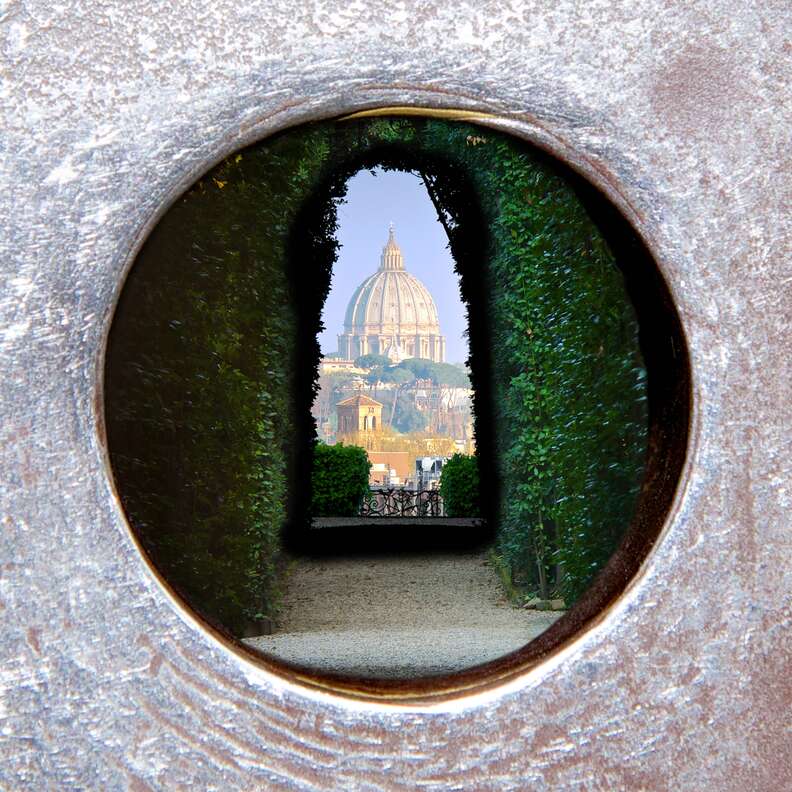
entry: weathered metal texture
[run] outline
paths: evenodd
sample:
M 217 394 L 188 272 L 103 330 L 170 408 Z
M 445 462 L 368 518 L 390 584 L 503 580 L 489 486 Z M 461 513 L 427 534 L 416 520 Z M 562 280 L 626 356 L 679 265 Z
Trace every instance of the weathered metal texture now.
M 788 196 L 789 92 L 788 4 L 771 0 L 756 5 L 713 0 L 617 3 L 537 2 L 490 4 L 407 0 L 382 6 L 347 2 L 167 3 L 9 2 L 3 12 L 2 294 L 0 301 L 2 508 L 0 786 L 10 789 L 251 789 L 661 789 L 778 790 L 792 787 L 790 749 L 792 578 L 789 426 L 792 410 Z M 386 703 L 323 690 L 267 668 L 208 633 L 167 593 L 137 551 L 114 496 L 103 454 L 100 381 L 102 345 L 122 278 L 141 239 L 175 195 L 228 151 L 289 124 L 382 105 L 458 108 L 501 116 L 507 127 L 569 160 L 612 197 L 645 237 L 666 276 L 687 333 L 693 373 L 694 405 L 687 467 L 663 534 L 639 575 L 599 621 L 534 668 L 495 684 L 432 700 Z

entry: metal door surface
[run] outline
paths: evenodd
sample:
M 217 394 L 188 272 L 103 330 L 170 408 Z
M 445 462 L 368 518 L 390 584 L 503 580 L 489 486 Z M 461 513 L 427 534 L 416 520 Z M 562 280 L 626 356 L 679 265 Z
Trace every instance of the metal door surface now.
M 168 3 L 40 0 L 6 5 L 3 14 L 0 306 L 0 499 L 0 786 L 7 789 L 602 789 L 779 790 L 792 788 L 790 748 L 792 580 L 790 386 L 789 8 L 784 3 L 736 4 L 723 0 L 631 3 L 527 2 L 494 4 L 407 0 L 380 5 L 342 2 Z M 103 438 L 102 367 L 105 340 L 122 281 L 148 231 L 188 185 L 232 150 L 300 122 L 389 106 L 471 118 L 530 140 L 570 164 L 611 199 L 643 237 L 670 289 L 686 336 L 693 380 L 686 465 L 658 540 L 625 591 L 582 629 L 523 670 L 400 698 L 339 689 L 256 660 L 209 631 L 171 593 L 142 558 L 113 490 Z

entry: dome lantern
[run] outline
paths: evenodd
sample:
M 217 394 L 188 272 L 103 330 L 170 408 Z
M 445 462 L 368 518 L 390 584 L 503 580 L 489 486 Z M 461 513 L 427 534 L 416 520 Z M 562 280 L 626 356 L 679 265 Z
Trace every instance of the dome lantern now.
M 396 271 L 405 269 L 403 256 L 402 252 L 395 239 L 394 224 L 391 222 L 389 226 L 389 238 L 386 244 L 383 248 L 381 256 L 380 271 Z

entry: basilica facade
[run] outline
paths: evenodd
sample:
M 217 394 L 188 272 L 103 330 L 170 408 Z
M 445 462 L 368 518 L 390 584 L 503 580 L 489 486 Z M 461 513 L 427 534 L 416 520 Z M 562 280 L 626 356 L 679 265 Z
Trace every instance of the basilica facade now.
M 446 339 L 440 332 L 438 313 L 434 300 L 424 284 L 405 269 L 403 254 L 395 239 L 392 223 L 388 240 L 383 249 L 378 270 L 362 282 L 353 293 L 346 311 L 343 332 L 338 337 L 338 354 L 349 361 L 366 354 L 386 354 L 394 363 L 406 358 L 423 358 L 438 362 L 445 362 Z

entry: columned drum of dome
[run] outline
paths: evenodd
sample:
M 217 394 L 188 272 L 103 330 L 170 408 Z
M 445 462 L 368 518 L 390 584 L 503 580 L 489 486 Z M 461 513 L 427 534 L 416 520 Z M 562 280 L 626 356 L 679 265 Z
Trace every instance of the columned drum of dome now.
M 429 359 L 436 362 L 445 362 L 446 340 L 441 334 L 437 309 L 431 294 L 423 283 L 405 269 L 403 254 L 395 239 L 394 230 L 391 223 L 388 240 L 382 251 L 379 269 L 360 284 L 352 295 L 345 314 L 344 331 L 338 338 L 338 351 L 341 357 L 351 359 L 370 353 L 387 355 L 396 362 L 400 359 L 413 357 Z

